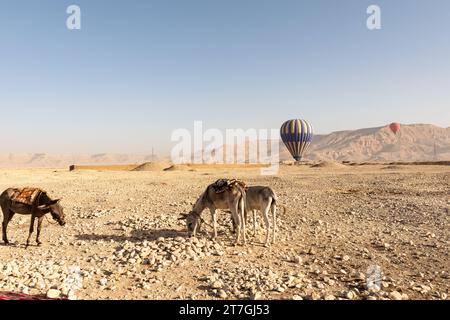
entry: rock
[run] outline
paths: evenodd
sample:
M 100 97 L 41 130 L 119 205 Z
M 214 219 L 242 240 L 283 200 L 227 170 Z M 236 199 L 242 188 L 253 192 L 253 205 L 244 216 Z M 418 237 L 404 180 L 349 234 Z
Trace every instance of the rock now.
M 366 275 L 364 273 L 360 272 L 358 272 L 355 277 L 357 279 L 362 281 L 366 279 Z
M 310 296 L 311 300 L 319 300 L 320 298 L 320 294 L 319 294 L 316 292 L 312 292 Z
M 61 294 L 60 290 L 54 289 L 49 289 L 46 294 L 47 298 L 51 299 L 55 299 L 59 298 Z
M 298 256 L 294 257 L 294 262 L 298 264 L 302 264 L 303 262 L 303 260 L 301 256 Z
M 292 300 L 303 300 L 303 298 L 299 295 L 294 295 L 292 298 Z
M 218 294 L 221 299 L 226 299 L 228 297 L 227 293 L 223 290 L 221 289 Z
M 391 293 L 390 291 L 389 297 L 390 299 L 395 300 L 402 300 L 402 294 L 401 294 L 397 291 L 392 291 Z
M 368 287 L 368 291 L 371 293 L 376 293 L 380 291 L 381 290 L 380 286 L 376 284 L 373 284 Z
M 99 280 L 100 285 L 102 286 L 106 286 L 108 282 L 109 281 L 105 278 L 103 278 Z
M 350 300 L 357 298 L 356 297 L 355 291 L 354 293 L 351 289 L 348 293 L 347 291 L 346 298 Z
M 261 292 L 257 291 L 255 292 L 249 297 L 253 300 L 260 300 L 262 299 L 262 295 Z
M 347 261 L 351 259 L 350 258 L 348 255 L 344 255 L 342 258 L 343 261 Z
M 319 289 L 324 289 L 325 288 L 324 284 L 318 281 L 316 283 L 316 287 Z
M 74 291 L 70 290 L 68 293 L 67 298 L 70 300 L 78 300 L 78 299 Z
M 309 251 L 308 249 L 308 254 L 313 255 L 317 254 L 316 253 L 316 249 L 314 247 L 310 247 Z
M 431 290 L 431 287 L 426 285 L 420 285 L 420 286 L 422 289 L 422 291 L 427 292 Z
M 326 300 L 334 300 L 337 298 L 333 295 L 327 295 L 323 298 Z
M 223 285 L 222 281 L 218 280 L 217 280 L 213 282 L 211 286 L 214 289 L 221 289 Z

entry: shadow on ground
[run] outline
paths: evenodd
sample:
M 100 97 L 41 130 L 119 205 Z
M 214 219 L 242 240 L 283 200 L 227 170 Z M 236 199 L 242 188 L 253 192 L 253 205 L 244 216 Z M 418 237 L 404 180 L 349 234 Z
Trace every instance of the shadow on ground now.
M 119 235 L 97 234 L 87 234 L 75 235 L 75 240 L 92 241 L 100 241 L 98 240 L 108 241 L 112 240 L 116 242 L 123 242 L 127 241 L 132 242 L 137 242 L 146 240 L 149 241 L 156 241 L 159 237 L 168 238 L 172 238 L 181 237 L 186 238 L 188 232 L 171 229 L 154 229 L 152 230 L 133 230 L 130 235 Z

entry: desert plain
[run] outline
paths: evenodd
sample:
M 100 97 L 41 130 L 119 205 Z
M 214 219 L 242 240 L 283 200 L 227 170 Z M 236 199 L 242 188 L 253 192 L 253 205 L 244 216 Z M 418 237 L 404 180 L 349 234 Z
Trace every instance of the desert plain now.
M 52 294 L 75 299 L 367 299 L 448 299 L 450 292 L 450 166 L 438 165 L 348 165 L 328 163 L 321 166 L 299 165 L 281 165 L 277 175 L 261 176 L 259 169 L 210 169 L 206 167 L 193 170 L 110 171 L 54 169 L 0 169 L 0 188 L 34 186 L 42 188 L 55 198 L 61 198 L 68 224 L 64 227 L 53 224 L 50 216 L 44 222 L 41 238 L 43 245 L 24 247 L 31 217 L 15 215 L 8 228 L 10 246 L 0 245 L 0 291 L 11 291 L 45 295 L 53 288 Z M 184 221 L 178 220 L 180 213 L 187 213 L 207 185 L 219 178 L 238 178 L 252 185 L 266 185 L 273 188 L 286 212 L 280 207 L 278 211 L 277 242 L 267 249 L 263 245 L 265 231 L 259 214 L 257 235 L 253 235 L 250 221 L 247 229 L 248 245 L 235 245 L 229 213 L 219 212 L 219 236 L 214 242 L 211 238 L 211 228 L 205 224 L 197 238 L 187 238 Z M 205 210 L 202 217 L 210 224 L 210 214 Z

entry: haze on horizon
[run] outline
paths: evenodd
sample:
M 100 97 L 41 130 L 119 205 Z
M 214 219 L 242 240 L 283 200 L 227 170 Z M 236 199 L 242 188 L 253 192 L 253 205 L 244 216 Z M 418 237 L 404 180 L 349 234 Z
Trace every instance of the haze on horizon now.
M 50 153 L 152 153 L 166 154 L 170 148 L 171 131 L 180 128 L 192 129 L 195 120 L 203 121 L 205 128 L 231 129 L 236 128 L 278 128 L 287 119 L 301 117 L 311 122 L 319 135 L 334 131 L 383 126 L 393 121 L 404 123 L 429 123 L 444 127 L 450 127 L 450 41 L 449 2 L 445 0 L 425 1 L 347 0 L 337 1 L 259 0 L 237 1 L 178 0 L 168 1 L 40 1 L 39 5 L 23 0 L 5 0 L 0 3 L 0 59 L 1 153 L 43 152 Z M 71 31 L 66 28 L 66 7 L 75 3 L 81 7 L 83 29 Z M 382 30 L 369 31 L 366 26 L 367 7 L 372 4 L 380 5 L 382 14 Z

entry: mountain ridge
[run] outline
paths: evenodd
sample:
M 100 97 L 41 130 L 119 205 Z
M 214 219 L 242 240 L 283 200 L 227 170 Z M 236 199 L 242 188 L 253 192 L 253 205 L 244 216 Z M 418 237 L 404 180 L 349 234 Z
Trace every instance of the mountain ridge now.
M 315 135 L 309 149 L 304 156 L 304 160 L 364 161 L 433 161 L 450 160 L 450 127 L 444 128 L 429 124 L 403 124 L 397 136 L 386 126 L 337 131 L 329 134 Z M 167 157 L 160 157 L 147 154 L 100 153 L 92 154 L 59 154 L 37 153 L 8 153 L 0 155 L 0 168 L 17 168 L 30 167 L 34 168 L 61 167 L 66 167 L 73 164 L 83 165 L 141 164 L 145 162 L 167 160 Z M 284 145 L 280 140 L 280 160 L 293 160 Z

